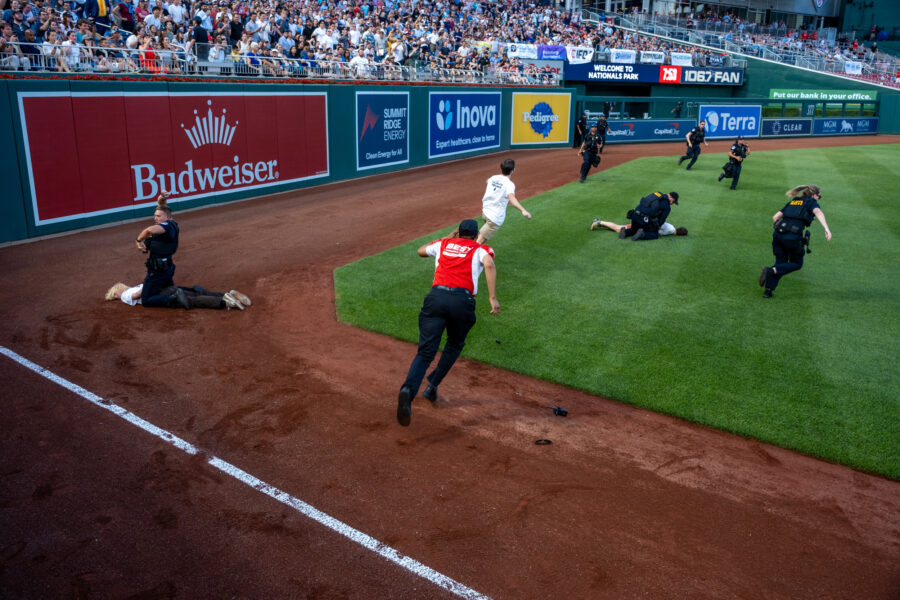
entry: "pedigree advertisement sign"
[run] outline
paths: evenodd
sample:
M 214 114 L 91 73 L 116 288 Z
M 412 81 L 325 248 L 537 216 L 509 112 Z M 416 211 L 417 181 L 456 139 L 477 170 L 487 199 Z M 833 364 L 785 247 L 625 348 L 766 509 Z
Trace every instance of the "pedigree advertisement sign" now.
M 246 93 L 242 94 L 136 93 L 19 92 L 18 102 L 24 137 L 27 167 L 36 226 L 90 216 L 118 212 L 154 204 L 160 191 L 170 192 L 169 203 L 250 190 L 258 190 L 329 175 L 326 95 L 322 93 Z
M 530 144 L 550 144 L 569 143 L 571 93 L 513 93 L 512 105 L 511 145 Z

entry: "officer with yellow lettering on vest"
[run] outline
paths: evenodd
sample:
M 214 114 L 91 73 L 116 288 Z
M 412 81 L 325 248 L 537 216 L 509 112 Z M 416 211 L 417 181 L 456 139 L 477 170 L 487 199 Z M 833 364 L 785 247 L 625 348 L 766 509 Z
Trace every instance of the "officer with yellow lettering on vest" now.
M 774 232 L 772 245 L 776 263 L 771 267 L 763 267 L 758 284 L 765 287 L 763 298 L 771 298 L 781 278 L 790 273 L 802 268 L 804 255 L 809 252 L 808 248 L 810 235 L 810 231 L 803 232 L 812 222 L 814 218 L 820 222 L 825 231 L 826 240 L 830 241 L 832 236 L 824 215 L 818 203 L 821 197 L 820 187 L 813 185 L 802 185 L 789 190 L 786 194 L 791 200 L 779 211 L 773 215 Z

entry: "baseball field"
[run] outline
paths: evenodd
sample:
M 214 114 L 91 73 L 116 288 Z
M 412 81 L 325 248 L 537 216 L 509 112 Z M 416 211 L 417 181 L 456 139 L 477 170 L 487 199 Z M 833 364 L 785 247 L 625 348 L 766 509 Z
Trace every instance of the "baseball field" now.
M 900 594 L 900 483 L 897 479 L 897 212 L 892 203 L 900 137 L 755 140 L 737 192 L 715 182 L 729 143 L 712 141 L 691 173 L 675 168 L 682 144 L 615 145 L 585 185 L 574 183 L 580 162 L 573 149 L 517 150 L 174 214 L 181 228 L 175 283 L 244 292 L 254 301 L 245 311 L 147 309 L 101 299 L 111 283 L 141 281 L 144 261 L 133 240 L 152 218 L 0 247 L 0 598 L 81 598 L 536 599 L 896 599 Z M 415 351 L 416 315 L 431 281 L 432 261 L 415 257 L 415 247 L 478 213 L 485 180 L 508 155 L 518 161 L 514 179 L 532 221 L 512 212 L 495 239 L 502 314 L 481 313 L 462 357 L 442 385 L 437 405 L 416 400 L 410 428 L 396 425 L 396 394 Z M 771 258 L 769 222 L 789 186 L 818 183 L 834 239 L 827 244 L 816 223 L 806 267 L 784 279 L 772 300 L 764 300 L 755 279 Z M 682 194 L 670 220 L 689 229 L 688 237 L 636 243 L 587 229 L 594 216 L 619 221 L 643 194 L 659 189 Z
M 528 199 L 527 207 L 535 218 L 528 222 L 513 208 L 493 244 L 500 274 L 499 297 L 507 309 L 502 318 L 490 318 L 488 302 L 481 302 L 478 327 L 468 341 L 466 356 L 496 366 L 855 467 L 900 479 L 900 372 L 889 357 L 900 356 L 900 315 L 897 311 L 900 213 L 888 205 L 900 185 L 900 145 L 754 152 L 747 160 L 738 190 L 729 190 L 730 179 L 716 183 L 722 155 L 707 156 L 689 173 L 668 157 L 643 158 L 592 176 L 584 186 L 575 182 Z M 417 324 L 410 308 L 419 303 L 433 273 L 432 260 L 417 260 L 415 248 L 447 232 L 443 230 L 336 270 L 338 313 L 343 321 L 409 341 L 418 340 Z M 757 282 L 762 265 L 771 265 L 772 215 L 786 204 L 785 191 L 803 183 L 816 183 L 823 189 L 821 204 L 835 238 L 826 243 L 823 229 L 816 222 L 804 269 L 784 279 L 772 299 L 764 300 Z M 668 220 L 687 227 L 690 235 L 640 243 L 622 242 L 611 230 L 588 231 L 593 216 L 620 223 L 641 197 L 656 190 L 681 194 Z

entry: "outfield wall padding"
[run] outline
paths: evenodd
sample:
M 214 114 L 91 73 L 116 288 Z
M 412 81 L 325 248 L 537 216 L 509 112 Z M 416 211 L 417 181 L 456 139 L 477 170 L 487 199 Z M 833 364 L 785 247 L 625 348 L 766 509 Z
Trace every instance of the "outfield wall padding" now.
M 386 85 L 270 84 L 55 80 L 7 80 L 0 83 L 0 121 L 3 125 L 3 152 L 0 170 L 4 183 L 0 243 L 149 215 L 161 190 L 171 192 L 169 203 L 178 210 L 279 192 L 517 148 L 568 146 L 571 142 L 573 90 L 569 89 Z

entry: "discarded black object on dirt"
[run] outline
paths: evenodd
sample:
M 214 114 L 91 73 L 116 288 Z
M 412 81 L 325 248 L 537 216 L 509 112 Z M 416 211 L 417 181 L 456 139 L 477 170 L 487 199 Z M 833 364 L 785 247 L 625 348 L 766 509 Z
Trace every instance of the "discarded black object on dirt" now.
M 548 445 L 552 444 L 552 441 L 548 439 L 539 439 L 535 441 L 536 446 L 537 445 Z
M 559 406 L 554 406 L 556 407 L 551 407 L 554 414 L 554 415 L 562 417 L 566 417 L 568 413 L 569 412 L 565 409 Z

